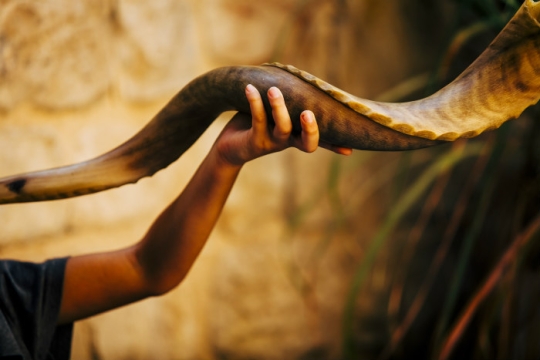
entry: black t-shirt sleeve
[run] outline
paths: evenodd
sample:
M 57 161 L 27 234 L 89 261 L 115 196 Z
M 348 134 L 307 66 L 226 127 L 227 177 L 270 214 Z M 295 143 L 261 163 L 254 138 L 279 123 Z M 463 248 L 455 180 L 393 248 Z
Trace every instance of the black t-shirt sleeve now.
M 0 261 L 0 359 L 49 360 L 69 360 L 72 334 L 72 324 L 57 327 L 57 321 L 61 303 L 65 267 L 67 258 L 50 260 L 40 264 L 7 260 Z

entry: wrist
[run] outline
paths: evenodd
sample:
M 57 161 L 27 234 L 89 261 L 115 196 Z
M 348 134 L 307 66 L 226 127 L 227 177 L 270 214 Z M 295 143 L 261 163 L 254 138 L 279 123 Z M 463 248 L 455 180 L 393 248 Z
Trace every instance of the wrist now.
M 243 166 L 245 162 L 240 161 L 236 161 L 232 159 L 225 155 L 225 152 L 219 150 L 219 149 L 215 144 L 211 149 L 207 156 L 207 159 L 215 170 L 221 173 L 226 173 L 231 172 L 236 173 L 240 171 Z

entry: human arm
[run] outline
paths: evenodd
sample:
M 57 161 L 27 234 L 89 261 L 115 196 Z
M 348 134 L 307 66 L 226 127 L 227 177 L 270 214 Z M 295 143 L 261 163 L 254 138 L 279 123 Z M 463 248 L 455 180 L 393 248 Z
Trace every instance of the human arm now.
M 269 89 L 268 96 L 275 124 L 269 126 L 261 97 L 255 88 L 248 86 L 246 92 L 252 114 L 251 118 L 245 114 L 238 113 L 226 126 L 184 190 L 158 217 L 142 240 L 133 246 L 117 251 L 73 257 L 67 261 L 62 301 L 59 319 L 60 323 L 70 322 L 106 311 L 148 297 L 165 293 L 179 284 L 186 275 L 209 237 L 241 168 L 247 162 L 261 156 L 293 146 L 309 153 L 318 147 L 318 130 L 313 114 L 308 111 L 303 112 L 301 118 L 302 133 L 298 136 L 292 135 L 292 125 L 281 93 L 275 88 Z M 351 149 L 329 147 L 334 151 L 345 154 Z

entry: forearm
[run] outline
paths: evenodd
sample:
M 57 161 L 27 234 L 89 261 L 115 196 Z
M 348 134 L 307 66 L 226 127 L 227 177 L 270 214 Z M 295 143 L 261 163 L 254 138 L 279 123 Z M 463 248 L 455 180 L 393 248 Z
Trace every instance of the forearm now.
M 182 193 L 173 203 L 166 208 L 153 224 L 141 242 L 134 247 L 134 254 L 144 276 L 153 294 L 161 294 L 173 288 L 185 277 L 207 240 L 221 212 L 240 170 L 241 166 L 234 166 L 220 159 L 216 150 L 212 149 Z

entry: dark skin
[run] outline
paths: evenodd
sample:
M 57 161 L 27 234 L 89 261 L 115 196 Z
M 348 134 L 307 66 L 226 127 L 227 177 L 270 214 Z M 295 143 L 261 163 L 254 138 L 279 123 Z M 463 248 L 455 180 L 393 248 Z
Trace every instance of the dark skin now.
M 340 154 L 349 155 L 352 149 L 319 143 L 319 134 L 317 124 L 312 111 L 303 111 L 300 117 L 302 132 L 297 136 L 292 134 L 292 123 L 281 92 L 276 88 L 271 88 L 267 93 L 275 125 L 269 126 L 260 93 L 250 84 L 246 88 L 246 96 L 250 104 L 251 116 L 239 113 L 227 124 L 185 189 L 157 218 L 141 241 L 129 247 L 116 251 L 71 257 L 66 266 L 63 294 L 58 323 L 62 324 L 72 322 L 132 303 L 145 298 L 164 294 L 176 287 L 184 279 L 206 242 L 220 214 L 238 175 L 244 164 L 259 157 L 293 147 L 305 152 L 314 152 L 319 145 Z

